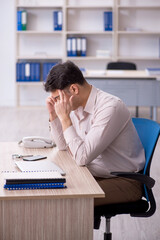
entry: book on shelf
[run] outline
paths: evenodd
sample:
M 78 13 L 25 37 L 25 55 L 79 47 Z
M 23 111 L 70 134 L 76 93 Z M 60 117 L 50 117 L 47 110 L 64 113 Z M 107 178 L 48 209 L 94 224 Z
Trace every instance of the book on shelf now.
M 18 10 L 17 13 L 17 30 L 19 31 L 23 31 L 27 30 L 27 11 L 25 10 Z
M 16 81 L 19 82 L 36 82 L 40 81 L 40 63 L 36 62 L 32 63 L 28 62 L 24 62 L 22 63 L 17 63 L 16 66 Z
M 54 11 L 53 13 L 54 27 L 54 31 L 62 31 L 63 20 L 62 11 Z
M 56 65 L 58 62 L 46 62 L 44 63 L 43 64 L 43 81 L 46 81 L 47 77 L 48 74 L 52 67 Z
M 4 180 L 4 188 L 8 190 L 19 190 L 38 189 L 46 189 L 61 188 L 65 188 L 66 179 L 63 177 L 62 177 L 60 173 L 55 171 L 36 171 L 16 172 L 12 171 L 14 172 L 2 172 L 2 173 Z
M 112 31 L 113 29 L 113 19 L 111 18 L 113 18 L 112 14 L 113 16 L 112 11 L 105 11 L 104 14 L 104 31 Z
M 68 37 L 67 40 L 67 56 L 70 57 L 79 57 L 86 56 L 86 47 L 87 49 L 86 38 L 84 37 Z

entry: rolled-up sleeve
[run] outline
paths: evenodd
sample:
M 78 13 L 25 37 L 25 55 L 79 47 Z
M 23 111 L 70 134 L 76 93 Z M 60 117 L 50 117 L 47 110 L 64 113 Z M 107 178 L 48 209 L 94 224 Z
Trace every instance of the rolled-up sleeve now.
M 52 139 L 53 139 L 57 146 L 59 150 L 66 150 L 67 148 L 66 142 L 64 138 L 62 127 L 62 126 L 59 119 L 57 117 L 56 119 L 49 123 L 50 124 L 51 134 Z

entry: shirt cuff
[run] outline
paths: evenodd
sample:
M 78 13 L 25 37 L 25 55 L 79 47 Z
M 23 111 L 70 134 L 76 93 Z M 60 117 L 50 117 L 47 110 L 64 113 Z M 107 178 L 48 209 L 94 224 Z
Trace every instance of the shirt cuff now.
M 60 120 L 57 118 L 53 120 L 54 121 L 49 122 L 49 125 L 52 129 L 57 131 L 57 129 L 61 129 L 61 127 Z
M 77 133 L 76 132 L 74 127 L 73 126 L 72 124 L 71 126 L 66 129 L 63 134 L 64 134 L 64 137 L 66 141 L 67 145 L 72 141 L 73 141 L 73 139 L 78 137 Z

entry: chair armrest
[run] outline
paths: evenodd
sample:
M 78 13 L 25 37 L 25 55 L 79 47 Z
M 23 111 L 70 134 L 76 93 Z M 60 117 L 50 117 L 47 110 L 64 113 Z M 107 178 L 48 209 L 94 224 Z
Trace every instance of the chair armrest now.
M 110 174 L 114 175 L 114 176 L 127 178 L 136 180 L 146 185 L 148 189 L 150 189 L 154 186 L 155 182 L 156 181 L 152 178 L 146 175 L 140 174 L 140 173 L 124 172 L 111 172 Z

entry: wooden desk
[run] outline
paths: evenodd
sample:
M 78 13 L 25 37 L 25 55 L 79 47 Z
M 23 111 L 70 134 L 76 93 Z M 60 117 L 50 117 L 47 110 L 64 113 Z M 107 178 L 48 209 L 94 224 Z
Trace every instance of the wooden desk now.
M 78 167 L 66 151 L 58 151 L 56 148 L 52 149 L 24 149 L 23 147 L 19 147 L 17 143 L 4 143 L 0 142 L 0 170 L 3 171 L 10 170 L 8 171 L 18 170 L 15 165 L 11 157 L 14 153 L 23 154 L 39 154 L 46 155 L 48 160 L 54 161 L 57 164 L 66 172 L 66 179 L 67 189 L 56 189 L 34 190 L 21 190 L 11 191 L 3 189 L 3 180 L 1 175 L 0 182 L 0 217 L 1 221 L 0 228 L 0 239 L 3 240 L 73 240 L 93 240 L 93 208 L 94 198 L 99 197 L 104 197 L 104 193 L 94 179 L 86 167 Z
M 152 107 L 150 108 L 154 110 L 153 111 L 152 115 L 154 120 L 156 121 L 157 117 L 157 106 L 160 106 L 159 94 L 160 86 L 160 82 L 156 80 L 156 76 L 148 76 L 146 72 L 145 71 L 131 70 L 109 70 L 104 72 L 104 74 L 98 74 L 98 71 L 90 71 L 87 75 L 86 73 L 85 77 L 89 83 L 102 90 L 117 96 L 121 98 L 128 106 L 143 106 Z

